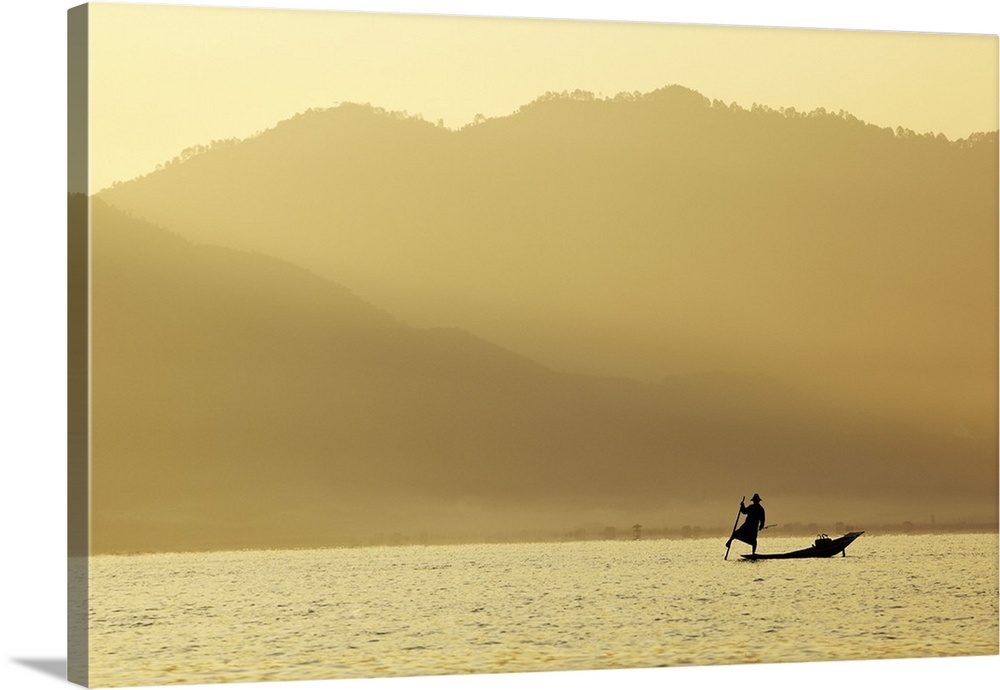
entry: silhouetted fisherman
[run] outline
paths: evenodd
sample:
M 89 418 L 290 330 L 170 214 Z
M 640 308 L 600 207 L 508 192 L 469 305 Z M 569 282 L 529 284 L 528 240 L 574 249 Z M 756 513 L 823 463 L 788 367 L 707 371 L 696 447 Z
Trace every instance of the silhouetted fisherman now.
M 765 511 L 762 505 L 759 495 L 755 493 L 751 499 L 751 506 L 746 506 L 742 500 L 739 512 L 747 516 L 743 524 L 734 531 L 727 543 L 727 550 L 734 539 L 747 543 L 752 546 L 752 554 L 756 551 L 758 531 L 765 527 Z

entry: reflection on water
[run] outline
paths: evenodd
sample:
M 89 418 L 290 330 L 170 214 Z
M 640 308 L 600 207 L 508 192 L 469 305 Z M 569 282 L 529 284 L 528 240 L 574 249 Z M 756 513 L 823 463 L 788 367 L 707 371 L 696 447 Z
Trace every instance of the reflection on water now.
M 917 537 L 864 535 L 849 549 L 847 558 L 761 562 L 723 561 L 724 540 L 584 542 L 575 543 L 364 548 L 298 551 L 259 551 L 96 557 L 91 563 L 91 684 L 111 686 L 467 673 L 998 654 L 998 555 L 996 534 Z M 802 538 L 768 539 L 768 552 L 803 547 Z

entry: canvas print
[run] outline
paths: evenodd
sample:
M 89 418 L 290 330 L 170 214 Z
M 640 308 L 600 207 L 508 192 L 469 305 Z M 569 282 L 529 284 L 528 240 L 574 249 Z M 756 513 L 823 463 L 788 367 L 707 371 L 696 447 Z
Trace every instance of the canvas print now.
M 70 9 L 69 346 L 69 676 L 75 683 L 99 687 L 998 655 L 998 39 L 990 36 L 93 3 Z

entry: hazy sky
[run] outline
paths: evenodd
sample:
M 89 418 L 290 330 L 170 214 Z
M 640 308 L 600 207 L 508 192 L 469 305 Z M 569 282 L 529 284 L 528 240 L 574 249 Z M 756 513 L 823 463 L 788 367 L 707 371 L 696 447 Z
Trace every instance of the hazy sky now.
M 223 138 L 249 136 L 307 108 L 331 106 L 343 101 L 363 102 L 443 120 L 448 127 L 462 126 L 477 114 L 506 115 L 546 91 L 582 89 L 610 96 L 622 91 L 649 91 L 674 82 L 697 90 L 710 98 L 749 106 L 755 102 L 777 107 L 844 109 L 870 123 L 943 133 L 952 139 L 997 127 L 997 39 L 992 36 L 757 28 L 597 21 L 396 15 L 321 11 L 108 4 L 91 4 L 91 190 L 146 173 L 188 146 Z

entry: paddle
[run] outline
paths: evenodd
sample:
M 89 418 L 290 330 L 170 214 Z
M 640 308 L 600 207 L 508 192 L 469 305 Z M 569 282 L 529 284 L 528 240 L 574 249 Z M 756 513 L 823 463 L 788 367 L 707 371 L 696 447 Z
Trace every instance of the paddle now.
M 733 528 L 731 538 L 727 547 L 726 553 L 724 557 L 724 561 L 728 559 L 728 554 L 730 550 L 732 537 L 735 533 L 738 524 L 741 511 L 738 511 L 736 517 Z M 745 494 L 741 501 L 741 509 L 745 502 Z

